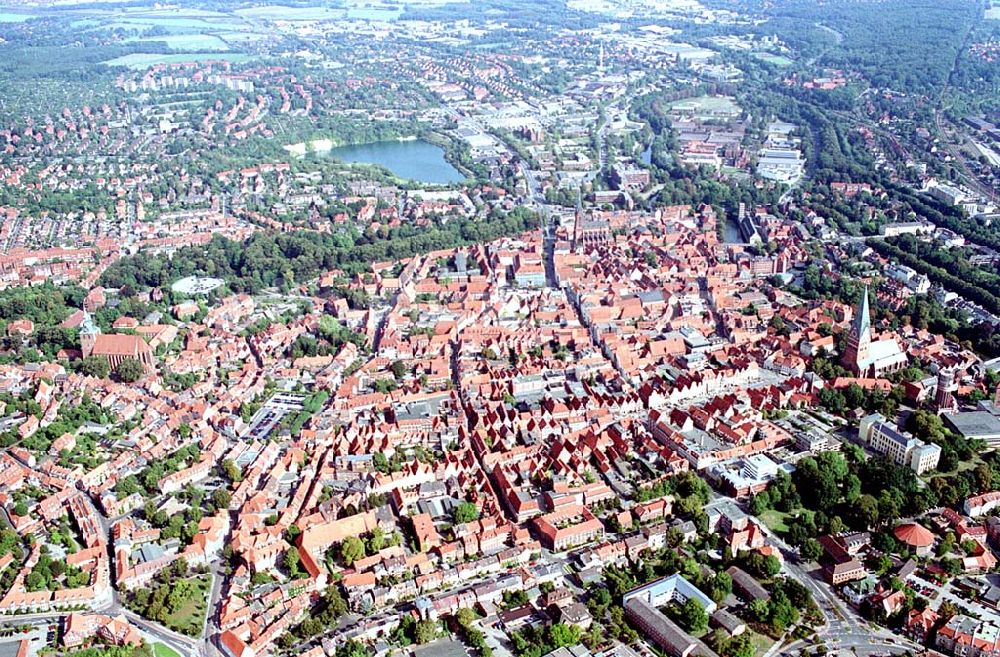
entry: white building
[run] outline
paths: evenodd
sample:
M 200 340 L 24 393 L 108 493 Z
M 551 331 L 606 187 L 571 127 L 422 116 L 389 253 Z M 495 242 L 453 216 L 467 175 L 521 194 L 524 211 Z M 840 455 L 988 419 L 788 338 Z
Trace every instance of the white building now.
M 918 475 L 936 468 L 941 454 L 941 448 L 934 444 L 927 444 L 916 438 L 906 436 L 887 423 L 881 414 L 873 413 L 859 421 L 859 438 L 876 451 L 899 465 L 904 465 L 911 468 Z
M 789 184 L 797 182 L 804 174 L 805 162 L 798 150 L 791 148 L 766 148 L 761 150 L 757 165 L 757 174 L 763 178 Z

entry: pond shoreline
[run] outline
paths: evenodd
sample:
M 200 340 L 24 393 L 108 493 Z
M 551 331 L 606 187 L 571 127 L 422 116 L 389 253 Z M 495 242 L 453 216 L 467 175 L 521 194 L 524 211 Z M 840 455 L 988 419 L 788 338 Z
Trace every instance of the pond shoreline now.
M 448 160 L 446 150 L 436 143 L 418 136 L 408 136 L 394 139 L 382 140 L 361 144 L 339 145 L 328 139 L 314 140 L 305 144 L 293 144 L 284 148 L 299 157 L 311 155 L 322 158 L 332 158 L 350 164 L 377 166 L 387 170 L 399 179 L 429 185 L 449 185 L 462 184 L 468 177 Z

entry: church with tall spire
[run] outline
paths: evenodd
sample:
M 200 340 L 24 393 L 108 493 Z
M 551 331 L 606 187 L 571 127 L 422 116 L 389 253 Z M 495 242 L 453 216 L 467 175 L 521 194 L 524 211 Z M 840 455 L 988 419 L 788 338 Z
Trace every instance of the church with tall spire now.
M 872 335 L 869 300 L 869 291 L 866 286 L 852 322 L 845 349 L 841 359 L 843 365 L 851 371 L 855 376 L 863 378 L 880 378 L 888 374 L 905 368 L 908 360 L 906 354 L 895 339 L 872 340 Z

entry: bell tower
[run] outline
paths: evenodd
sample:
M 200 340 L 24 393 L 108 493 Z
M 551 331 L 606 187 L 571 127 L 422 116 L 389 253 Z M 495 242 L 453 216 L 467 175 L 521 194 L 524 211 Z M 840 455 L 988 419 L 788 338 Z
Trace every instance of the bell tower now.
M 89 314 L 84 310 L 84 316 L 80 326 L 80 339 L 82 355 L 85 358 L 89 357 L 93 352 L 100 330 Z
M 870 315 L 868 289 L 867 286 L 864 291 L 853 321 L 842 360 L 843 365 L 859 376 L 864 376 L 867 369 L 870 357 L 871 336 Z

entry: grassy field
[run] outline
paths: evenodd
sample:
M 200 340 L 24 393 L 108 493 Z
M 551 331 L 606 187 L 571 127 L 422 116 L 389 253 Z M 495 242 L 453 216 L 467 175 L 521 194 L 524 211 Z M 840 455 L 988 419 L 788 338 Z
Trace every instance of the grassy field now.
M 323 20 L 333 20 L 341 18 L 346 14 L 341 10 L 336 10 L 323 7 L 292 7 L 280 5 L 267 5 L 263 6 L 235 10 L 235 14 L 249 18 L 268 20 L 302 21 Z
M 770 647 L 774 644 L 774 640 L 767 636 L 756 632 L 748 627 L 747 633 L 756 649 L 756 655 L 759 657 L 765 654 Z
M 194 593 L 175 613 L 168 615 L 166 624 L 170 628 L 190 636 L 198 636 L 204 624 L 207 610 L 207 599 L 211 582 L 211 576 L 204 575 L 193 578 L 196 587 Z
M 757 52 L 759 53 L 754 53 L 754 57 L 762 61 L 778 66 L 785 67 L 790 66 L 794 63 L 793 60 L 783 56 L 770 53 Z
M 178 652 L 166 644 L 160 643 L 156 643 L 152 645 L 154 657 L 182 657 Z
M 784 534 L 788 529 L 785 521 L 789 515 L 771 508 L 759 516 L 760 520 L 771 530 L 779 534 Z
M 238 53 L 205 52 L 207 53 L 160 54 L 156 53 L 135 53 L 102 62 L 109 66 L 123 66 L 138 70 L 142 70 L 158 64 L 167 64 L 184 62 L 222 60 L 237 62 L 247 61 L 251 59 L 250 55 Z
M 208 29 L 223 30 L 229 30 L 238 29 L 244 26 L 243 22 L 231 20 L 207 20 L 202 18 L 188 17 L 161 17 L 157 16 L 149 17 L 127 17 L 118 19 L 126 23 L 141 27 L 157 27 L 192 30 L 204 30 Z
M 215 35 L 207 34 L 178 34 L 162 36 L 144 37 L 138 40 L 142 41 L 163 42 L 172 50 L 197 52 L 202 51 L 225 51 L 229 50 L 228 45 L 221 39 Z
M 352 8 L 347 11 L 347 19 L 379 21 L 394 21 L 401 15 L 402 10 L 398 9 L 360 8 Z
M 223 31 L 239 31 L 247 28 L 247 24 L 238 17 L 221 15 L 221 19 L 215 16 L 205 17 L 182 15 L 165 16 L 161 15 L 140 15 L 116 14 L 109 16 L 95 16 L 73 21 L 72 26 L 94 30 L 109 30 L 116 29 L 143 32 L 150 28 L 156 27 L 170 34 L 215 33 Z
M 693 107 L 697 111 L 739 113 L 740 109 L 731 97 L 723 96 L 702 96 L 682 100 L 671 103 L 671 108 L 684 107 Z

